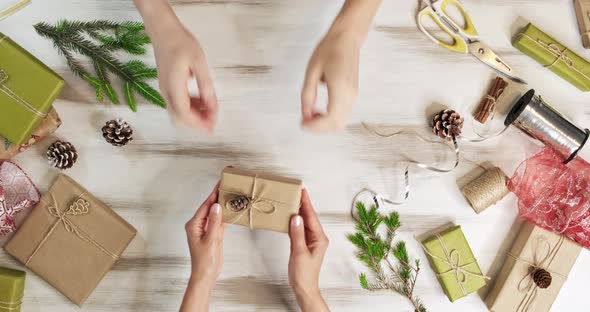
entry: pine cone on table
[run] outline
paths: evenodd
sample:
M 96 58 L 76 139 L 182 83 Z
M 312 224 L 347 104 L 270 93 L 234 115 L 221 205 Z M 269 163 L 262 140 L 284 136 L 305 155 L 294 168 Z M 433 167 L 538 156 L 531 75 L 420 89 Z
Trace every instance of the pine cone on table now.
M 547 288 L 551 285 L 552 279 L 552 277 L 550 273 L 544 269 L 538 268 L 533 271 L 532 276 L 533 280 L 538 287 L 543 289 Z
M 240 196 L 238 197 L 233 199 L 229 201 L 229 209 L 234 212 L 238 212 L 243 210 L 246 209 L 250 202 L 250 199 L 246 196 Z
M 443 139 L 451 141 L 455 137 L 459 136 L 462 130 L 464 119 L 460 115 L 460 114 L 450 109 L 445 109 L 435 114 L 432 121 L 433 133 Z
M 106 125 L 102 128 L 103 136 L 107 142 L 113 145 L 118 147 L 126 145 L 132 138 L 133 131 L 127 122 L 121 119 L 106 121 Z
M 71 168 L 74 165 L 78 158 L 78 154 L 76 148 L 70 143 L 59 140 L 50 145 L 46 153 L 48 159 L 51 165 L 57 168 L 62 170 Z

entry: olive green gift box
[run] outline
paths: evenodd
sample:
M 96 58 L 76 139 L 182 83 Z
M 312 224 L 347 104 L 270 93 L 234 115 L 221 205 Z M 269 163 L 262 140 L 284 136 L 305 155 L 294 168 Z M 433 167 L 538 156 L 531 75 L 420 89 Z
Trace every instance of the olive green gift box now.
M 453 302 L 484 287 L 488 278 L 482 274 L 481 270 L 463 233 L 460 226 L 455 226 L 435 235 L 434 235 L 422 242 L 423 247 L 444 291 L 451 302 Z
M 535 60 L 582 91 L 590 91 L 590 63 L 529 22 L 514 38 L 512 45 L 522 52 Z
M 0 32 L 0 134 L 12 143 L 18 145 L 22 144 L 29 139 L 32 132 L 47 115 L 54 101 L 60 93 L 64 85 L 63 79 L 33 56 L 5 35 Z
M 5 268 L 0 267 L 0 312 L 17 312 L 21 310 L 21 304 L 24 292 L 25 280 L 26 273 L 22 271 Z

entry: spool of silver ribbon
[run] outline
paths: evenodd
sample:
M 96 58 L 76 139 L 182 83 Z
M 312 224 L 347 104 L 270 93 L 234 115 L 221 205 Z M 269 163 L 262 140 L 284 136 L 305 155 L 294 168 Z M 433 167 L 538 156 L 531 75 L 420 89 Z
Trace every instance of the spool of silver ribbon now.
M 507 126 L 511 124 L 518 128 L 533 138 L 542 142 L 547 146 L 552 148 L 564 157 L 566 163 L 575 158 L 588 139 L 590 132 L 588 129 L 582 129 L 572 123 L 554 109 L 542 99 L 540 95 L 535 95 L 535 90 L 529 90 L 525 95 L 520 98 L 508 114 L 504 123 Z

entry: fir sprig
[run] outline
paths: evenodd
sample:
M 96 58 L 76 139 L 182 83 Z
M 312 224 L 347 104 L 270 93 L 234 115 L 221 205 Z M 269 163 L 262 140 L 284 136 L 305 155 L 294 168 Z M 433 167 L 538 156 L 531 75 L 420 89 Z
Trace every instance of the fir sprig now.
M 372 291 L 389 290 L 396 292 L 408 298 L 415 308 L 415 312 L 427 312 L 426 308 L 418 297 L 414 296 L 414 289 L 420 269 L 420 260 L 415 260 L 412 264 L 408 254 L 405 241 L 399 241 L 394 244 L 395 234 L 401 225 L 398 213 L 394 211 L 388 215 L 382 215 L 377 211 L 377 207 L 373 204 L 368 210 L 363 202 L 357 202 L 358 219 L 356 227 L 356 233 L 348 235 L 348 239 L 358 248 L 357 256 L 374 275 L 376 281 L 370 281 L 365 273 L 360 274 L 359 281 L 362 288 Z M 381 225 L 384 225 L 385 237 L 379 231 Z M 394 264 L 392 258 L 396 260 Z
M 95 89 L 97 99 L 102 102 L 105 94 L 112 104 L 119 104 L 119 98 L 111 82 L 109 73 L 115 74 L 123 83 L 123 87 L 126 102 L 132 110 L 136 112 L 136 101 L 133 93 L 137 93 L 150 102 L 162 107 L 166 106 L 164 100 L 159 92 L 146 83 L 146 80 L 157 78 L 157 73 L 155 69 L 150 67 L 141 61 L 135 60 L 124 63 L 115 58 L 113 53 L 121 51 L 134 55 L 143 55 L 146 51 L 144 46 L 150 42 L 149 37 L 145 34 L 143 24 L 138 22 L 117 22 L 100 20 L 87 22 L 62 20 L 54 25 L 46 23 L 39 23 L 34 26 L 38 34 L 51 40 L 58 51 L 66 59 L 66 63 L 73 73 L 86 81 Z M 91 60 L 95 74 L 93 75 L 75 58 L 75 54 L 86 56 Z

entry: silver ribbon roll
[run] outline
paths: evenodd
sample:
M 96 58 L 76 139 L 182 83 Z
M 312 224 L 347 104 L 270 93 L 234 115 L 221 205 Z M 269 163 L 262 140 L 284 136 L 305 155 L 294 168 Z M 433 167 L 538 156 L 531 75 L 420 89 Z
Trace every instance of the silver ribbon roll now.
M 547 146 L 552 148 L 564 157 L 566 163 L 575 158 L 588 139 L 590 132 L 588 129 L 582 129 L 572 123 L 554 109 L 542 99 L 540 95 L 535 95 L 535 90 L 529 90 L 525 95 L 520 98 L 508 114 L 504 124 L 507 126 L 511 124 L 518 128 L 533 138 L 542 142 Z

